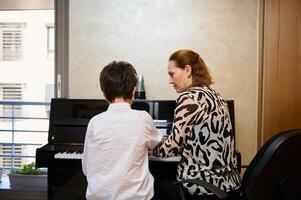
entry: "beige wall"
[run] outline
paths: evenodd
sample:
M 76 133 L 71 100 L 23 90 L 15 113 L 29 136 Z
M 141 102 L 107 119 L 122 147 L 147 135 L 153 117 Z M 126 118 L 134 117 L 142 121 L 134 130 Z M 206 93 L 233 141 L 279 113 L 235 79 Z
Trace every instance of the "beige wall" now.
M 247 164 L 252 158 L 256 152 L 257 130 L 257 101 L 258 47 L 258 0 L 250 0 L 239 1 L 233 0 L 220 1 L 194 0 L 189 1 L 175 0 L 164 1 L 160 0 L 131 0 L 125 1 L 87 0 L 83 1 L 71 0 L 70 8 L 70 98 L 103 98 L 99 91 L 98 75 L 102 67 L 113 60 L 125 60 L 133 64 L 139 73 L 144 75 L 147 99 L 174 99 L 178 96 L 168 82 L 168 78 L 166 66 L 169 55 L 176 50 L 184 48 L 192 49 L 200 53 L 208 65 L 216 83 L 212 86 L 219 91 L 225 98 L 235 100 L 237 140 L 238 148 L 243 153 L 243 163 Z
M 54 0 L 1 0 L 0 3 L 0 10 L 24 10 L 28 9 L 32 10 L 39 9 L 54 9 Z

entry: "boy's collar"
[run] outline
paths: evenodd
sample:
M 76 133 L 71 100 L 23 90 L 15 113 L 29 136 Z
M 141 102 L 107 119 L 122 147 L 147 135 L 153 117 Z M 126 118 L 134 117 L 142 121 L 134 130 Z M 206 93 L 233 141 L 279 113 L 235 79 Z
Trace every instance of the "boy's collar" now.
M 114 109 L 112 110 L 117 109 L 131 109 L 131 105 L 129 103 L 123 102 L 119 102 L 117 103 L 110 103 L 110 104 L 108 108 L 108 110 L 111 110 Z

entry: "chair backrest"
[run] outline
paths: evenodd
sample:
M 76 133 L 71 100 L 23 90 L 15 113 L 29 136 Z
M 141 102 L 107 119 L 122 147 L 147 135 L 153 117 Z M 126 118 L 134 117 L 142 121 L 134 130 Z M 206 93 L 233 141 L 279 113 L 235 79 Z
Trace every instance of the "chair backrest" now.
M 243 177 L 242 184 L 242 188 L 243 195 L 249 200 L 261 200 L 271 199 L 275 200 L 280 199 L 301 199 L 301 155 L 300 157 L 301 149 L 301 129 L 293 130 L 282 132 L 270 138 L 258 152 L 247 169 Z

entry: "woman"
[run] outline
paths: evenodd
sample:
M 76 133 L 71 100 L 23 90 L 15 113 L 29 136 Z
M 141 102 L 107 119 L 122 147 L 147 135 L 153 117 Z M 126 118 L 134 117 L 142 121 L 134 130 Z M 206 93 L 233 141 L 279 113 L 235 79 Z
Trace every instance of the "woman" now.
M 182 158 L 178 168 L 177 180 L 190 179 L 199 179 L 213 184 L 232 195 L 237 195 L 236 191 L 240 186 L 240 177 L 236 169 L 237 163 L 234 148 L 234 138 L 232 134 L 232 129 L 229 112 L 227 104 L 216 91 L 209 87 L 213 82 L 210 74 L 206 65 L 202 59 L 197 53 L 190 50 L 178 50 L 169 57 L 168 72 L 170 79 L 170 84 L 175 88 L 176 92 L 181 94 L 178 98 L 175 112 L 172 130 L 171 134 L 160 143 L 154 150 L 154 156 L 167 157 L 174 156 L 181 154 Z M 214 197 L 211 192 L 200 186 L 192 184 L 184 184 L 184 189 L 190 199 L 199 199 L 200 195 Z

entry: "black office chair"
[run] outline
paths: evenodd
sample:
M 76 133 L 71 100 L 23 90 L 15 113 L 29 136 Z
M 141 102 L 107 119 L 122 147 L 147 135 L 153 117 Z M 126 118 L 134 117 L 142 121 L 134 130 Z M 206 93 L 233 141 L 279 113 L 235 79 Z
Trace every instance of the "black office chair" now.
M 254 200 L 297 200 L 301 200 L 301 129 L 293 130 L 282 132 L 270 138 L 258 152 L 246 170 L 242 179 L 241 194 L 241 199 Z M 218 199 L 227 199 L 228 197 L 227 193 L 212 185 L 206 182 L 197 180 L 184 180 L 177 183 L 189 183 L 187 182 L 198 184 L 210 190 L 220 198 Z M 181 189 L 181 199 L 186 199 L 184 192 Z

